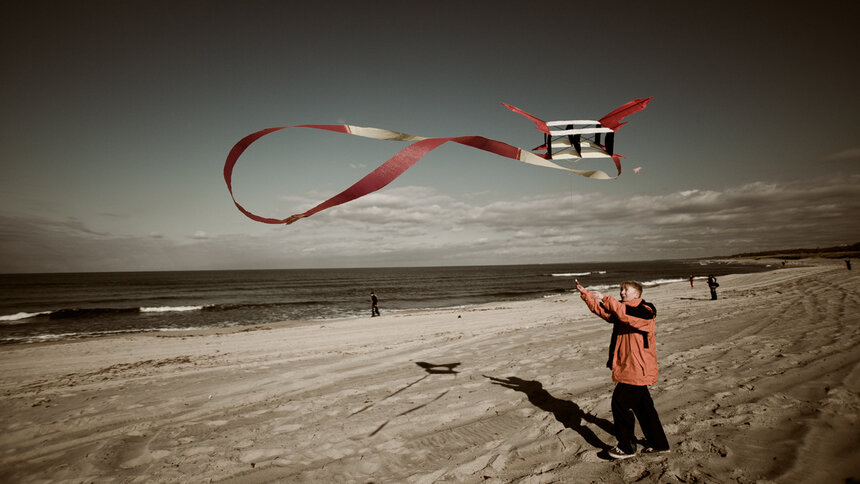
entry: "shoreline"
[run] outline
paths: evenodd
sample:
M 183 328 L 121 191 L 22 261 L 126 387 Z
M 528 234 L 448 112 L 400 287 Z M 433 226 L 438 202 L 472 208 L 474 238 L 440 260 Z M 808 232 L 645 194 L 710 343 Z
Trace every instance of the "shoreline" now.
M 311 319 L 293 319 L 263 322 L 254 322 L 184 328 L 171 326 L 159 327 L 146 327 L 100 331 L 93 333 L 75 333 L 45 334 L 5 339 L 0 343 L 0 347 L 36 344 L 48 344 L 106 338 L 120 338 L 127 335 L 148 334 L 163 337 L 185 336 L 197 334 L 220 333 L 228 334 L 247 331 L 255 327 L 276 325 L 281 326 L 299 326 L 317 324 L 323 324 L 334 321 L 360 319 L 365 316 L 356 314 L 351 316 L 337 316 L 329 318 Z M 551 274 L 572 287 L 565 292 L 554 292 L 526 298 L 505 299 L 480 302 L 468 304 L 437 307 L 386 309 L 387 314 L 396 314 L 429 311 L 461 310 L 487 304 L 497 304 L 505 302 L 538 300 L 547 298 L 564 297 L 574 293 L 572 275 Z M 738 264 L 771 267 L 775 270 L 781 268 L 776 264 L 782 261 L 766 259 L 753 261 L 729 258 L 727 259 L 692 259 L 706 264 Z M 653 288 L 673 283 L 684 282 L 686 278 L 673 278 L 659 279 L 641 281 L 646 288 Z M 590 289 L 603 291 L 617 286 L 617 284 L 585 284 Z M 26 325 L 28 322 L 4 322 L 6 326 Z M 49 315 L 53 311 L 43 311 L 32 316 Z M 703 280 L 706 276 L 699 276 L 695 280 Z M 184 305 L 179 312 L 186 312 Z M 719 276 L 731 275 L 732 273 Z
M 851 309 L 860 301 L 860 278 L 836 262 L 721 277 L 720 300 L 710 302 L 707 287 L 690 288 L 684 281 L 645 289 L 644 297 L 658 306 L 657 334 L 660 380 L 650 389 L 673 450 L 667 454 L 608 462 L 601 452 L 613 442 L 609 401 L 613 386 L 604 365 L 610 330 L 573 293 L 535 300 L 489 303 L 458 310 L 435 310 L 283 326 L 275 324 L 228 333 L 210 332 L 186 335 L 138 334 L 31 345 L 9 345 L 0 350 L 0 423 L 0 478 L 8 482 L 68 481 L 213 482 L 587 482 L 840 481 L 860 477 L 860 431 L 860 317 Z

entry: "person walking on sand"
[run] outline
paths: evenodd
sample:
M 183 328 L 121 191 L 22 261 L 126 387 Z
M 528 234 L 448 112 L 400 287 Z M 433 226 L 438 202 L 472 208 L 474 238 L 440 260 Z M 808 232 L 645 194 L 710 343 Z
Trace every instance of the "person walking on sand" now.
M 710 291 L 711 296 L 711 300 L 717 300 L 717 293 L 716 288 L 719 287 L 719 283 L 717 281 L 715 276 L 709 274 L 708 279 L 708 284 Z
M 372 317 L 379 316 L 380 316 L 380 313 L 378 307 L 378 299 L 374 292 L 372 290 L 370 294 L 370 295 L 372 307 L 371 308 L 372 313 Z
M 658 373 L 655 332 L 656 307 L 642 299 L 642 285 L 634 281 L 621 282 L 621 302 L 610 296 L 603 296 L 599 291 L 589 292 L 576 280 L 576 287 L 585 303 L 592 312 L 613 325 L 607 366 L 612 372 L 612 379 L 616 384 L 612 397 L 611 406 L 617 445 L 607 452 L 615 459 L 626 459 L 636 455 L 635 421 L 638 420 L 647 444 L 642 453 L 656 453 L 669 451 L 670 447 L 647 386 L 657 383 Z
M 690 275 L 689 280 L 691 288 L 695 287 L 694 286 L 694 276 L 692 275 Z

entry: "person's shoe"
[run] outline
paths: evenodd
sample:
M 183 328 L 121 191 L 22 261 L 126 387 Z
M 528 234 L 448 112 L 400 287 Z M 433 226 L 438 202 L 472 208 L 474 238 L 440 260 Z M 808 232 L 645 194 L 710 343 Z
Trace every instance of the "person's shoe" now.
M 630 458 L 635 456 L 635 452 L 633 453 L 627 453 L 623 451 L 617 446 L 608 451 L 609 456 L 615 459 L 625 459 Z
M 669 453 L 670 449 L 669 448 L 663 449 L 656 449 L 650 446 L 645 448 L 642 452 L 644 454 L 656 454 Z

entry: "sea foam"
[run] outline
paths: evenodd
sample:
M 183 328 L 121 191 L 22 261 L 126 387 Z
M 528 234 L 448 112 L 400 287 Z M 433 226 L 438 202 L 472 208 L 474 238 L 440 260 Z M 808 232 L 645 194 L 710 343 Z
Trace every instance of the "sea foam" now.
M 160 306 L 158 307 L 141 307 L 139 311 L 144 313 L 148 312 L 177 312 L 194 311 L 203 309 L 203 306 Z
M 9 315 L 0 316 L 0 321 L 13 323 L 12 322 L 24 320 L 51 313 L 51 311 L 45 311 L 43 312 L 34 312 L 36 313 L 20 312 L 15 314 Z

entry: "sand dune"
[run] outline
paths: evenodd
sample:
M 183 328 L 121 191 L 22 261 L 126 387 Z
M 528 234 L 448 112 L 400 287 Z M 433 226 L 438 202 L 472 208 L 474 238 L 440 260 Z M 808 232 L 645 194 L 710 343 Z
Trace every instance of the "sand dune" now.
M 669 454 L 643 455 L 620 462 L 608 460 L 604 450 L 614 444 L 609 403 L 613 385 L 604 365 L 610 327 L 589 313 L 576 294 L 532 301 L 490 304 L 467 309 L 390 314 L 381 317 L 305 324 L 272 324 L 250 330 L 135 335 L 70 342 L 2 347 L 0 354 L 2 434 L 0 438 L 0 479 L 4 482 L 578 482 L 841 482 L 860 478 L 860 279 L 840 262 L 721 277 L 720 300 L 710 301 L 706 288 L 680 283 L 646 289 L 645 298 L 658 306 L 658 355 L 662 375 L 651 391 L 673 448 Z

